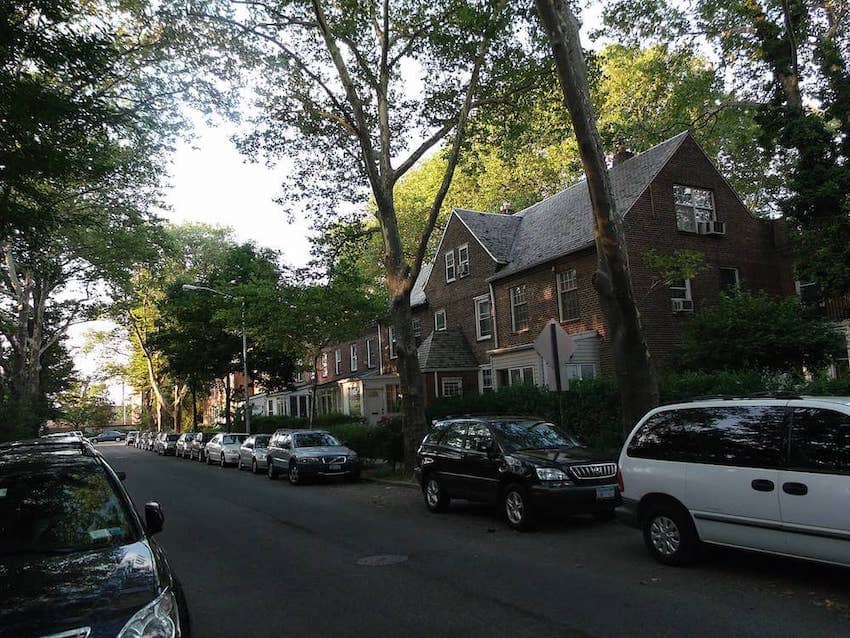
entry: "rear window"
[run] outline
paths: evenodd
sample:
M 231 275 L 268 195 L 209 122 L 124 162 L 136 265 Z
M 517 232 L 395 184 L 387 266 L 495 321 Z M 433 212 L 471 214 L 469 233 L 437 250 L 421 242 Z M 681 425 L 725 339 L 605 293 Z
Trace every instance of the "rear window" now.
M 257 436 L 254 442 L 256 448 L 264 448 L 268 446 L 270 438 L 269 436 Z
M 136 532 L 123 499 L 119 497 L 101 465 L 94 458 L 66 463 L 46 463 L 35 460 L 25 466 L 16 466 L 0 469 L 0 555 L 35 553 L 64 553 L 125 544 L 136 540 Z
M 663 411 L 651 417 L 632 438 L 627 450 L 628 457 L 673 461 L 749 467 L 777 468 L 783 466 L 786 437 L 785 410 L 780 406 L 717 406 Z

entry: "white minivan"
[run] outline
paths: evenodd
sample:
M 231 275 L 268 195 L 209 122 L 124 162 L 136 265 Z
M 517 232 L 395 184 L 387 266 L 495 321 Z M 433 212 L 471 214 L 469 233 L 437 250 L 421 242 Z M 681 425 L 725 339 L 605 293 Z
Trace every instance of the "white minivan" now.
M 850 566 L 850 397 L 796 397 L 776 395 L 772 398 L 713 398 L 660 407 L 649 412 L 629 434 L 619 459 L 623 514 L 642 529 L 648 549 L 658 561 L 673 565 L 687 564 L 694 558 L 701 542 Z

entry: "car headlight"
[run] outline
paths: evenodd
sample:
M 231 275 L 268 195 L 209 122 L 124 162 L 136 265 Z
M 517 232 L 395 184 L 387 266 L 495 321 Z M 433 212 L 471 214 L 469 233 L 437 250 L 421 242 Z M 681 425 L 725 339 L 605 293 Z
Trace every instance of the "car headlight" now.
M 537 476 L 540 480 L 547 481 L 561 481 L 568 480 L 568 476 L 561 470 L 556 468 L 537 468 L 536 471 Z
M 319 463 L 321 461 L 317 458 L 311 457 L 299 457 L 297 460 L 298 463 L 307 464 L 315 463 Z
M 524 471 L 524 466 L 522 461 L 515 457 L 508 455 L 504 456 L 504 461 L 510 471 L 516 474 L 522 474 Z
M 122 629 L 117 638 L 178 638 L 181 634 L 180 625 L 176 601 L 171 589 L 167 589 L 152 602 L 137 612 Z

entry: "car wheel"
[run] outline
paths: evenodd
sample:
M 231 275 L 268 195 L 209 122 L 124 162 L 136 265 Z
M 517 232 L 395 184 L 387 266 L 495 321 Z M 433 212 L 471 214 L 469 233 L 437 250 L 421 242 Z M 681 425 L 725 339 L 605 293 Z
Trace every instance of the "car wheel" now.
M 443 512 L 447 510 L 450 502 L 450 498 L 443 488 L 437 476 L 429 475 L 426 480 L 425 487 L 423 492 L 427 508 L 433 512 Z
M 224 454 L 222 453 L 220 457 L 220 466 L 221 468 L 225 468 L 226 467 L 226 463 Z
M 277 472 L 270 458 L 267 461 L 267 477 L 271 480 L 275 480 L 277 477 Z
M 699 539 L 690 516 L 683 508 L 670 504 L 665 504 L 652 509 L 644 519 L 643 524 L 644 540 L 650 552 L 656 560 L 666 565 L 679 566 L 687 565 L 695 560 L 699 546 Z
M 237 463 L 237 469 L 241 471 L 242 469 L 243 471 L 243 466 L 242 462 L 241 453 Z
M 209 454 L 205 454 L 204 456 L 204 460 L 205 464 L 210 465 L 211 462 L 210 461 Z
M 288 474 L 288 478 L 291 485 L 295 486 L 300 485 L 302 481 L 298 467 L 297 462 L 290 462 Z
M 533 529 L 535 522 L 534 513 L 528 498 L 527 492 L 524 487 L 518 484 L 509 484 L 504 492 L 502 501 L 503 507 L 503 512 L 509 526 L 516 530 L 523 531 Z
M 615 517 L 615 509 L 609 509 L 607 510 L 599 511 L 593 513 L 593 516 L 596 521 L 603 522 L 607 522 L 613 520 Z
M 251 471 L 253 474 L 257 474 L 257 466 L 256 459 L 252 459 L 251 467 Z

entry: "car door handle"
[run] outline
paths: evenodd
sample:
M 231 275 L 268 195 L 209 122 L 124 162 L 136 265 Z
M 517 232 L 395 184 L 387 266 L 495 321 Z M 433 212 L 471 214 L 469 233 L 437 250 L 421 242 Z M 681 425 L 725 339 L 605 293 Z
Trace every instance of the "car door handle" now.
M 757 491 L 764 492 L 771 492 L 775 489 L 775 485 L 773 481 L 768 480 L 764 479 L 756 479 L 751 482 L 752 489 Z
M 784 492 L 791 495 L 805 495 L 808 493 L 808 489 L 807 485 L 801 483 L 795 482 L 787 482 L 789 483 L 784 483 L 782 487 Z

